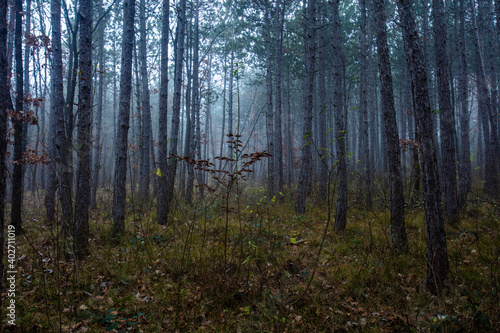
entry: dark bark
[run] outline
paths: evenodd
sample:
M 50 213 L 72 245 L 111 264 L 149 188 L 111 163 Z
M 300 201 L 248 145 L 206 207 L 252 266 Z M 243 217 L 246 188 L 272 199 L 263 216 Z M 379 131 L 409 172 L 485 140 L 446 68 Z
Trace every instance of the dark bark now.
M 24 59 L 23 64 L 24 68 L 23 75 L 24 75 L 23 82 L 23 95 L 27 97 L 27 98 L 31 97 L 30 86 L 30 66 L 29 62 L 30 56 L 30 47 L 29 43 L 25 42 L 24 45 Z M 26 0 L 26 9 L 24 14 L 25 18 L 25 31 L 24 36 L 29 36 L 31 32 L 31 0 Z M 26 152 L 29 141 L 29 124 L 26 120 L 23 123 L 22 150 L 23 153 Z M 27 165 L 23 163 L 22 167 L 23 179 L 23 197 L 21 198 L 22 202 L 24 198 L 24 190 L 28 188 L 25 186 L 26 180 L 26 171 Z M 23 111 L 26 113 L 30 111 L 31 104 L 28 100 L 23 98 Z
M 275 101 L 274 124 L 273 134 L 274 134 L 274 170 L 276 195 L 279 202 L 283 202 L 284 196 L 283 154 L 282 131 L 282 53 L 283 25 L 284 18 L 283 17 L 285 4 L 281 0 L 277 0 L 275 11 Z
M 149 194 L 151 161 L 150 157 L 151 153 L 150 149 L 151 145 L 152 135 L 151 111 L 150 104 L 149 81 L 147 62 L 147 43 L 146 20 L 146 0 L 140 0 L 140 51 L 142 87 L 142 129 L 140 145 L 140 152 L 141 156 L 140 165 L 140 192 L 142 202 L 149 202 Z
M 95 116 L 95 125 L 94 154 L 92 174 L 92 183 L 90 199 L 90 209 L 96 209 L 96 201 L 97 191 L 99 184 L 99 174 L 103 164 L 101 160 L 102 143 L 101 142 L 102 120 L 102 114 L 104 105 L 104 85 L 105 77 L 104 48 L 104 42 L 105 20 L 100 23 L 99 29 L 98 46 L 98 65 L 99 63 L 98 72 L 99 82 L 96 102 L 97 106 Z M 104 11 L 103 4 L 103 0 L 99 0 L 99 19 L 103 16 Z
M 23 0 L 16 0 L 15 5 L 16 9 L 15 38 L 14 44 L 15 56 L 15 72 L 16 82 L 15 115 L 12 119 L 12 123 L 14 131 L 14 156 L 13 154 L 14 167 L 12 179 L 12 196 L 11 219 L 11 223 L 15 228 L 17 234 L 22 233 L 22 216 L 21 212 L 22 206 L 23 180 L 23 165 L 22 161 L 23 153 L 23 123 L 22 118 L 24 95 L 23 79 L 22 40 L 22 22 Z
M 175 39 L 176 41 L 174 50 L 175 54 L 174 88 L 172 115 L 172 122 L 169 143 L 169 157 L 171 157 L 168 161 L 166 177 L 167 184 L 165 200 L 167 216 L 164 224 L 168 223 L 168 214 L 170 211 L 173 198 L 173 194 L 177 167 L 177 158 L 172 157 L 177 155 L 180 119 L 181 101 L 182 77 L 183 64 L 184 60 L 185 42 L 186 12 L 186 0 L 180 0 L 178 11 L 178 19 Z
M 299 181 L 295 206 L 295 213 L 300 214 L 305 214 L 305 208 L 306 196 L 308 188 L 308 180 L 310 171 L 312 138 L 313 97 L 314 93 L 314 73 L 315 51 L 315 30 L 316 4 L 316 0 L 307 0 L 307 19 L 305 41 L 305 63 L 304 102 L 304 108 L 303 133 L 302 146 L 301 165 L 299 177 Z
M 451 224 L 459 224 L 460 222 L 458 203 L 456 161 L 456 150 L 454 120 L 454 116 L 451 103 L 451 99 L 448 56 L 447 45 L 447 27 L 444 6 L 442 0 L 432 0 L 433 10 L 435 40 L 435 50 L 439 104 L 439 109 L 441 133 L 441 144 L 443 185 L 444 191 L 444 216 L 446 221 Z
M 410 0 L 397 0 L 398 8 L 403 34 L 405 52 L 411 78 L 417 128 L 420 141 L 422 177 L 424 188 L 424 201 L 427 237 L 427 273 L 426 284 L 429 291 L 436 295 L 441 295 L 447 279 L 448 269 L 448 262 L 446 240 L 444 226 L 444 221 L 441 209 L 441 196 L 440 192 L 436 153 L 433 132 L 432 114 L 427 86 L 427 76 L 424 63 L 424 59 L 415 25 L 415 21 L 412 13 Z
M 474 51 L 476 63 L 476 80 L 478 95 L 478 107 L 482 124 L 484 143 L 484 193 L 493 197 L 498 196 L 499 178 L 498 179 L 496 148 L 497 143 L 496 136 L 497 123 L 494 120 L 492 105 L 486 74 L 483 55 L 479 30 L 479 24 L 476 20 L 475 5 L 475 1 L 471 1 L 471 10 L 472 24 L 474 30 L 472 34 L 473 37 Z
M 466 205 L 467 196 L 471 189 L 471 171 L 472 173 L 471 160 L 470 139 L 469 135 L 470 127 L 469 122 L 468 97 L 468 85 L 467 68 L 468 70 L 467 57 L 466 32 L 465 27 L 465 15 L 466 11 L 465 6 L 465 0 L 460 0 L 459 9 L 459 40 L 458 44 L 459 58 L 458 89 L 458 96 L 460 107 L 460 126 L 461 148 L 460 152 L 459 185 L 459 206 L 462 207 Z
M 186 129 L 186 144 L 187 156 L 194 161 L 196 155 L 197 141 L 196 121 L 198 109 L 198 72 L 198 52 L 196 44 L 200 44 L 196 39 L 196 33 L 192 29 L 197 30 L 196 22 L 195 22 L 195 26 L 190 28 L 190 34 L 192 38 L 188 38 L 188 40 L 192 41 L 192 47 L 188 47 L 192 52 L 191 56 L 192 60 L 191 65 L 191 90 L 186 92 L 187 103 L 189 94 L 191 98 L 189 107 L 186 107 L 186 110 L 190 109 L 191 113 L 187 115 L 189 121 L 187 122 Z M 188 174 L 186 188 L 186 193 L 185 197 L 187 206 L 192 204 L 192 194 L 194 186 L 194 181 L 195 175 L 194 168 L 194 164 L 188 162 L 187 166 Z M 195 9 L 195 21 L 197 20 L 197 9 Z M 190 87 L 189 82 L 187 87 Z M 189 67 L 189 60 L 187 65 Z
M 268 163 L 268 194 L 269 198 L 273 198 L 276 192 L 275 185 L 275 158 L 274 139 L 273 135 L 274 125 L 273 92 L 272 81 L 272 67 L 271 44 L 271 34 L 270 30 L 271 26 L 271 12 L 269 1 L 265 1 L 265 38 L 266 60 L 266 96 L 267 100 L 266 111 L 266 126 L 267 148 L 268 152 L 272 155 L 267 159 Z
M 91 173 L 91 129 L 92 107 L 92 80 L 93 82 L 92 70 L 92 0 L 80 0 L 79 14 L 81 18 L 80 27 L 79 58 L 79 94 L 78 117 L 78 132 L 77 137 L 78 147 L 77 152 L 78 158 L 78 162 L 75 211 L 75 221 L 74 246 L 77 257 L 81 258 L 88 253 L 89 223 L 90 187 Z
M 0 138 L 2 138 L 0 141 L 0 249 L 0 277 L 3 277 L 4 266 L 3 256 L 4 252 L 5 213 L 6 179 L 6 174 L 7 166 L 6 162 L 7 144 L 6 138 L 7 128 L 8 111 L 11 107 L 10 86 L 9 80 L 8 78 L 10 71 L 7 54 L 7 38 L 8 34 L 7 25 L 7 13 L 8 5 L 7 0 L 0 0 Z M 0 278 L 0 290 L 3 290 L 3 278 Z
M 343 84 L 344 80 L 344 72 L 343 57 L 341 45 L 342 38 L 340 33 L 342 32 L 339 11 L 339 0 L 333 0 L 332 5 L 333 39 L 332 43 L 333 49 L 333 76 L 334 84 L 333 103 L 335 118 L 336 157 L 338 170 L 337 206 L 334 227 L 335 232 L 341 233 L 345 231 L 347 220 L 347 205 L 348 201 L 347 184 L 347 169 L 346 146 L 347 132 L 345 119 L 344 96 L 344 88 Z
M 168 43 L 169 21 L 169 0 L 163 0 L 162 17 L 161 55 L 160 74 L 160 90 L 159 113 L 159 124 L 158 139 L 159 143 L 158 156 L 158 162 L 160 173 L 155 174 L 159 177 L 158 185 L 157 223 L 164 226 L 167 222 L 168 214 L 168 206 L 166 197 L 167 191 L 167 186 L 166 173 L 167 167 L 168 137 L 167 133 L 168 127 L 168 57 Z
M 318 122 L 318 133 L 319 139 L 316 145 L 319 156 L 319 166 L 318 198 L 319 202 L 326 200 L 328 195 L 328 172 L 327 159 L 328 151 L 326 141 L 327 131 L 326 127 L 328 111 L 328 105 L 326 95 L 326 48 L 327 46 L 325 38 L 326 31 L 323 29 L 319 31 L 318 38 L 318 62 L 320 70 L 318 72 L 318 95 L 319 99 Z M 324 7 L 320 6 L 319 12 L 322 22 L 324 21 Z
M 115 159 L 114 193 L 113 202 L 113 235 L 118 236 L 124 233 L 125 229 L 126 195 L 127 158 L 128 150 L 128 135 L 130 115 L 132 71 L 132 63 L 134 32 L 135 0 L 125 0 L 123 10 L 123 40 L 122 45 L 121 68 L 118 125 L 116 138 Z
M 391 230 L 393 249 L 406 251 L 408 245 L 404 219 L 404 207 L 403 184 L 401 169 L 401 157 L 395 107 L 394 102 L 393 88 L 389 50 L 388 46 L 386 22 L 385 11 L 385 4 L 383 0 L 374 0 L 377 47 L 379 58 L 379 66 L 381 89 L 381 97 L 387 152 L 386 152 L 389 165 L 389 172 L 391 201 Z
M 371 181 L 368 176 L 370 168 L 369 154 L 370 148 L 368 130 L 369 132 L 368 115 L 368 57 L 367 24 L 367 15 L 366 0 L 360 0 L 361 11 L 360 24 L 361 29 L 360 34 L 360 97 L 359 95 L 360 101 L 360 137 L 359 152 L 361 164 L 360 181 L 364 180 L 366 193 L 365 194 L 365 202 L 370 208 L 371 204 L 371 195 L 369 188 L 371 185 Z

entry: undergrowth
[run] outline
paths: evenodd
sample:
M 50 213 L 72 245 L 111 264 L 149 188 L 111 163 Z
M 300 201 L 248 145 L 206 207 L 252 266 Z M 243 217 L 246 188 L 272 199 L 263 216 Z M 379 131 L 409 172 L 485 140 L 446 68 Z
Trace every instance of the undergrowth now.
M 472 201 L 462 213 L 461 226 L 446 226 L 450 271 L 446 293 L 440 300 L 425 291 L 426 249 L 424 213 L 420 206 L 408 207 L 406 213 L 409 253 L 397 254 L 390 250 L 389 211 L 382 206 L 368 210 L 351 202 L 346 232 L 340 235 L 327 230 L 319 260 L 317 255 L 328 216 L 326 206 L 309 206 L 306 215 L 293 214 L 293 197 L 284 196 L 284 203 L 266 196 L 264 190 L 241 188 L 239 197 L 231 193 L 228 207 L 224 197 L 207 196 L 193 206 L 185 207 L 178 202 L 167 227 L 155 224 L 154 204 L 140 206 L 130 202 L 125 234 L 119 239 L 111 239 L 112 221 L 110 217 L 109 192 L 102 191 L 99 209 L 93 212 L 90 228 L 90 254 L 84 261 L 75 261 L 70 241 L 59 236 L 57 225 L 44 224 L 41 194 L 30 197 L 24 212 L 26 233 L 18 238 L 17 327 L 9 329 L 24 332 L 50 331 L 55 332 L 171 332 L 180 331 L 243 332 L 326 332 L 335 331 L 392 332 L 472 332 L 495 331 L 500 325 L 498 290 L 500 259 L 497 205 L 479 200 Z

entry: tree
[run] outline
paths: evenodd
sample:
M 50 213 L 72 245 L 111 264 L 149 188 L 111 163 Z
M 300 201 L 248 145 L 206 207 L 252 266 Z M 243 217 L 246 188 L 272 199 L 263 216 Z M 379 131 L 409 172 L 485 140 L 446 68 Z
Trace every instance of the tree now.
M 78 257 L 82 257 L 88 253 L 89 215 L 90 193 L 91 165 L 91 122 L 92 100 L 92 0 L 80 0 L 79 16 L 81 17 L 80 28 L 79 57 L 79 89 L 78 122 L 78 135 L 77 137 L 78 147 L 77 151 L 78 157 L 77 185 L 76 190 L 77 193 L 75 207 L 77 214 L 75 214 L 75 229 L 74 233 L 75 251 Z
M 441 209 L 441 200 L 436 153 L 433 132 L 432 114 L 427 86 L 427 76 L 424 64 L 423 54 L 421 50 L 411 7 L 413 3 L 409 0 L 399 0 L 397 2 L 401 25 L 403 32 L 404 46 L 406 58 L 410 72 L 418 135 L 420 140 L 419 144 L 421 151 L 421 160 L 422 178 L 424 190 L 424 203 L 427 232 L 427 273 L 426 284 L 429 291 L 436 295 L 441 295 L 448 273 L 448 259 L 443 217 Z
M 271 41 L 271 12 L 269 0 L 265 0 L 264 7 L 265 5 L 265 32 L 266 66 L 266 95 L 267 99 L 266 124 L 267 148 L 268 152 L 272 155 L 268 159 L 268 196 L 272 199 L 275 195 L 275 186 L 276 188 L 275 179 L 275 154 L 274 144 L 275 144 L 273 135 L 274 125 L 273 93 L 272 80 L 272 68 Z
M 479 29 L 479 25 L 476 18 L 476 10 L 475 1 L 470 1 L 472 24 L 474 30 L 472 34 L 473 38 L 475 61 L 476 81 L 478 96 L 478 107 L 480 119 L 481 119 L 485 150 L 484 157 L 484 186 L 483 190 L 485 194 L 492 196 L 498 196 L 498 191 L 499 181 L 497 169 L 497 158 L 496 153 L 497 139 L 497 125 L 495 120 L 494 113 L 490 96 L 486 74 Z
M 72 217 L 71 187 L 70 186 L 67 155 L 67 136 L 66 127 L 68 126 L 65 120 L 64 109 L 63 80 L 62 48 L 61 41 L 61 0 L 52 0 L 51 5 L 52 45 L 51 80 L 51 108 L 50 127 L 51 138 L 49 141 L 49 151 L 53 160 L 53 164 L 48 173 L 48 182 L 45 200 L 45 204 L 47 209 L 47 217 L 50 223 L 54 221 L 55 199 L 56 189 L 59 189 L 59 196 L 62 209 L 62 219 L 63 231 L 69 231 Z
M 142 130 L 141 137 L 140 182 L 140 188 L 142 200 L 145 202 L 149 201 L 150 171 L 150 154 L 152 153 L 150 150 L 152 138 L 151 107 L 150 107 L 149 80 L 147 62 L 147 43 L 146 20 L 146 0 L 140 0 L 140 51 L 142 87 Z
M 177 168 L 177 157 L 176 159 L 179 133 L 181 101 L 182 77 L 182 73 L 184 57 L 185 41 L 186 11 L 186 0 L 180 0 L 178 11 L 177 24 L 174 53 L 175 55 L 174 88 L 172 120 L 171 130 L 169 140 L 169 159 L 167 164 L 165 196 L 165 210 L 166 214 L 162 224 L 167 224 L 168 220 L 168 213 L 170 212 L 171 202 L 173 198 L 173 193 Z
M 435 41 L 435 52 L 437 73 L 437 77 L 440 114 L 441 140 L 441 149 L 443 168 L 442 172 L 443 176 L 444 192 L 444 216 L 447 222 L 454 224 L 458 224 L 460 220 L 459 214 L 458 203 L 456 165 L 456 150 L 454 120 L 454 116 L 452 112 L 450 91 L 449 68 L 447 49 L 447 27 L 444 6 L 442 0 L 433 0 L 433 9 Z
M 15 228 L 17 234 L 22 233 L 22 216 L 21 212 L 22 206 L 23 180 L 23 117 L 24 95 L 23 79 L 22 40 L 22 28 L 23 4 L 23 0 L 16 0 L 15 5 L 16 9 L 15 38 L 15 71 L 16 83 L 15 114 L 12 118 L 12 122 L 14 130 L 14 169 L 12 179 L 12 196 L 11 223 Z
M 316 4 L 315 0 L 307 0 L 307 19 L 305 39 L 305 74 L 304 109 L 303 132 L 303 140 L 299 181 L 295 206 L 295 212 L 298 214 L 305 214 L 305 205 L 308 183 L 310 180 L 310 169 L 311 151 L 313 106 L 314 84 L 315 40 L 315 30 Z
M 166 175 L 162 175 L 162 172 L 166 172 L 167 168 L 168 138 L 167 130 L 168 113 L 168 43 L 169 21 L 169 0 L 163 0 L 162 17 L 161 53 L 160 76 L 160 90 L 159 113 L 159 143 L 158 156 L 159 174 L 157 174 L 159 181 L 157 204 L 157 223 L 164 226 L 167 222 L 168 214 L 167 194 L 168 186 L 166 178 L 165 180 Z
M 363 180 L 366 185 L 368 185 L 367 180 L 369 165 L 369 150 L 368 123 L 368 98 L 367 94 L 368 84 L 368 60 L 367 56 L 368 50 L 367 34 L 366 29 L 367 29 L 366 0 L 360 0 L 360 46 L 359 91 L 359 130 L 360 134 L 359 136 L 358 153 L 360 162 L 359 165 L 360 171 L 358 181 L 358 190 L 361 199 L 361 191 Z M 366 197 L 370 196 L 367 189 Z
M 340 0 L 333 0 L 332 5 L 333 38 L 332 42 L 333 50 L 333 78 L 334 82 L 333 105 L 335 117 L 335 127 L 336 155 L 338 166 L 338 178 L 337 201 L 336 213 L 334 226 L 334 230 L 340 233 L 345 231 L 347 220 L 347 203 L 348 199 L 347 186 L 347 172 L 346 149 L 346 143 L 347 133 L 345 124 L 346 120 L 344 116 L 345 111 L 344 107 L 343 84 L 344 80 L 343 71 L 343 66 L 341 42 L 341 25 L 339 13 L 339 4 Z
M 278 0 L 276 1 L 275 16 L 275 95 L 274 130 L 274 154 L 274 175 L 276 179 L 275 185 L 278 198 L 278 201 L 283 202 L 284 197 L 283 194 L 284 189 L 283 160 L 282 128 L 282 54 L 283 26 L 285 4 Z
M 401 155 L 399 145 L 399 140 L 394 101 L 392 76 L 387 36 L 387 32 L 384 0 L 374 0 L 375 19 L 377 47 L 379 58 L 379 65 L 381 96 L 387 152 L 387 158 L 389 166 L 390 191 L 391 231 L 393 248 L 397 250 L 406 250 L 408 246 L 404 220 L 404 206 L 403 185 L 401 169 Z
M 3 276 L 4 267 L 3 262 L 4 245 L 5 207 L 6 183 L 6 173 L 7 167 L 6 163 L 7 141 L 5 140 L 7 132 L 7 127 L 8 111 L 12 108 L 12 104 L 10 96 L 10 88 L 8 76 L 10 72 L 7 55 L 7 37 L 8 33 L 7 26 L 7 13 L 8 5 L 7 0 L 0 0 L 0 246 L 2 250 L 0 252 L 0 276 Z M 3 277 L 0 281 L 0 290 L 3 290 Z
M 123 35 L 121 63 L 119 110 L 115 150 L 114 196 L 113 199 L 113 236 L 120 236 L 125 230 L 126 189 L 127 160 L 128 146 L 128 135 L 130 116 L 130 107 L 132 72 L 132 57 L 134 45 L 134 30 L 135 0 L 125 0 L 123 8 Z
M 458 40 L 459 60 L 458 87 L 458 97 L 460 105 L 460 115 L 459 113 L 460 125 L 461 148 L 460 152 L 459 185 L 459 206 L 461 207 L 465 206 L 468 194 L 471 188 L 471 157 L 469 129 L 468 87 L 467 68 L 468 70 L 467 57 L 467 52 L 465 22 L 465 0 L 460 0 L 459 9 L 459 36 Z
M 106 79 L 105 71 L 104 54 L 105 50 L 104 47 L 105 41 L 104 37 L 105 27 L 105 21 L 103 20 L 99 22 L 98 33 L 98 62 L 99 66 L 98 73 L 99 81 L 97 89 L 97 106 L 95 116 L 95 132 L 94 155 L 92 174 L 92 183 L 90 199 L 90 208 L 93 209 L 96 207 L 96 197 L 99 184 L 99 177 L 101 166 L 102 136 L 101 138 L 102 126 L 102 116 L 104 104 L 104 82 Z M 98 10 L 99 20 L 104 16 L 103 0 L 99 0 L 99 8 Z

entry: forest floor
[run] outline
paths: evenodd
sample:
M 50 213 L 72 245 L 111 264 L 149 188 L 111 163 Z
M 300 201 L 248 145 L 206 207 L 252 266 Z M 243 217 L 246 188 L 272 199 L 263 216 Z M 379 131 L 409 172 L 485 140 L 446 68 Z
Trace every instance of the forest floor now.
M 351 200 L 346 233 L 335 235 L 327 204 L 309 206 L 306 215 L 293 214 L 293 198 L 285 196 L 283 204 L 266 197 L 264 190 L 248 189 L 238 196 L 229 195 L 228 207 L 224 206 L 225 196 L 213 197 L 190 207 L 178 206 L 168 226 L 156 225 L 154 203 L 140 207 L 131 197 L 125 234 L 119 239 L 111 239 L 111 198 L 108 191 L 100 193 L 100 206 L 92 215 L 90 226 L 90 255 L 82 261 L 75 261 L 70 242 L 58 233 L 59 228 L 44 223 L 43 194 L 27 195 L 24 212 L 25 234 L 17 237 L 16 327 L 9 327 L 6 322 L 7 298 L 2 294 L 2 327 L 6 330 L 24 332 L 182 332 L 197 331 L 220 332 L 341 332 L 352 331 L 375 332 L 469 332 L 496 331 L 500 326 L 500 310 L 498 289 L 500 273 L 499 205 L 475 196 L 462 213 L 461 226 L 446 226 L 449 261 L 449 279 L 445 294 L 438 298 L 429 294 L 425 288 L 426 264 L 426 243 L 424 213 L 420 203 L 406 209 L 406 223 L 410 250 L 402 255 L 391 251 L 388 207 L 380 203 L 369 210 Z

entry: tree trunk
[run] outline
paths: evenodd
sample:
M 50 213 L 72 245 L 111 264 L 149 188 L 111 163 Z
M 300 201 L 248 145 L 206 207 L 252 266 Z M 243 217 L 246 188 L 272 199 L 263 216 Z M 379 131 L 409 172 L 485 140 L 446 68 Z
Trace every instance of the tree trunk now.
M 446 221 L 451 224 L 460 224 L 458 204 L 456 164 L 456 150 L 454 121 L 454 117 L 451 105 L 449 72 L 449 68 L 447 46 L 447 27 L 444 6 L 442 0 L 432 0 L 433 10 L 435 41 L 435 50 L 437 74 L 440 115 L 441 139 L 441 149 L 443 170 L 442 170 L 444 190 L 444 216 Z
M 140 0 L 140 51 L 142 87 L 142 128 L 140 150 L 141 148 L 140 173 L 140 192 L 142 202 L 149 202 L 150 171 L 151 167 L 150 158 L 151 153 L 150 150 L 152 135 L 151 110 L 150 105 L 149 82 L 147 62 L 147 43 L 146 20 L 146 0 Z
M 16 113 L 12 120 L 14 131 L 14 154 L 13 158 L 14 164 L 14 169 L 12 179 L 12 196 L 11 223 L 15 228 L 16 234 L 22 233 L 22 218 L 21 214 L 22 204 L 23 182 L 23 123 L 22 116 L 24 95 L 23 88 L 22 33 L 22 22 L 23 0 L 16 0 L 15 4 L 16 8 L 15 39 L 15 62 L 16 92 L 15 107 Z
M 159 120 L 158 141 L 159 141 L 158 158 L 159 172 L 157 171 L 158 180 L 159 188 L 158 186 L 157 219 L 157 223 L 164 226 L 167 222 L 168 214 L 168 207 L 166 195 L 168 189 L 166 176 L 167 167 L 168 137 L 167 133 L 168 119 L 168 43 L 169 21 L 169 0 L 163 0 L 162 17 L 161 55 L 160 80 Z
M 104 43 L 105 21 L 103 18 L 99 26 L 98 49 L 98 59 L 99 67 L 98 71 L 99 83 L 97 95 L 97 108 L 95 116 L 95 137 L 94 158 L 91 193 L 90 198 L 90 209 L 96 209 L 96 197 L 99 184 L 99 174 L 103 164 L 101 161 L 101 153 L 102 147 L 101 140 L 102 120 L 104 89 L 105 74 L 104 51 Z M 99 18 L 102 18 L 104 10 L 103 5 L 103 0 L 99 0 Z
M 78 119 L 78 133 L 77 137 L 78 147 L 77 151 L 78 157 L 78 164 L 76 194 L 75 212 L 75 223 L 74 246 L 77 257 L 81 258 L 88 253 L 89 221 L 90 188 L 91 172 L 91 129 L 92 107 L 92 80 L 93 82 L 92 64 L 92 0 L 80 0 L 79 16 L 81 17 L 80 28 L 79 57 L 79 96 Z
M 324 202 L 328 196 L 328 173 L 327 158 L 328 152 L 327 148 L 326 131 L 327 115 L 329 115 L 326 94 L 326 70 L 322 70 L 326 68 L 326 61 L 327 45 L 325 39 L 326 32 L 324 27 L 318 34 L 318 62 L 320 70 L 318 73 L 318 95 L 319 99 L 318 118 L 318 131 L 319 139 L 316 145 L 319 156 L 318 164 L 319 172 L 318 195 L 318 202 Z M 320 6 L 318 17 L 321 17 L 322 26 L 326 20 L 324 20 L 324 6 Z
M 387 32 L 385 12 L 385 4 L 383 0 L 374 0 L 377 47 L 379 58 L 379 65 L 381 89 L 381 95 L 384 124 L 387 152 L 387 158 L 389 165 L 389 169 L 391 204 L 391 230 L 393 249 L 406 251 L 408 246 L 407 238 L 404 219 L 404 206 L 403 185 L 401 169 L 401 157 L 395 108 L 394 103 L 393 88 L 390 59 L 387 36 Z
M 271 22 L 270 17 L 271 17 L 269 1 L 265 1 L 265 31 L 264 31 L 266 55 L 266 96 L 267 100 L 266 109 L 266 125 L 267 151 L 272 155 L 267 158 L 268 166 L 268 196 L 271 200 L 275 195 L 275 166 L 274 168 L 275 160 L 274 138 L 273 134 L 274 126 L 273 92 L 272 81 L 272 67 L 271 44 L 271 30 L 270 32 Z
M 332 3 L 333 15 L 332 19 L 333 25 L 333 39 L 332 43 L 333 49 L 333 67 L 334 85 L 333 102 L 335 118 L 336 158 L 338 162 L 338 178 L 337 201 L 336 213 L 334 227 L 335 232 L 341 233 L 345 231 L 347 220 L 347 204 L 348 200 L 347 185 L 347 167 L 346 144 L 347 133 L 344 114 L 345 114 L 343 93 L 344 89 L 343 85 L 344 77 L 343 58 L 341 44 L 342 37 L 341 36 L 342 29 L 339 14 L 339 0 L 334 0 Z
M 497 168 L 497 157 L 495 156 L 496 138 L 496 126 L 492 116 L 493 113 L 485 70 L 480 35 L 478 29 L 478 22 L 476 22 L 475 5 L 475 1 L 471 1 L 471 10 L 472 24 L 474 29 L 473 36 L 474 50 L 476 61 L 476 79 L 478 95 L 478 106 L 481 120 L 483 127 L 484 147 L 485 151 L 484 156 L 484 186 L 483 190 L 485 194 L 495 197 L 498 196 L 498 190 L 499 182 Z
M 360 139 L 359 152 L 361 162 L 362 176 L 360 174 L 360 179 L 364 180 L 366 193 L 365 194 L 365 203 L 370 203 L 371 207 L 371 195 L 368 189 L 371 184 L 368 178 L 368 173 L 370 168 L 369 157 L 369 153 L 370 149 L 369 145 L 368 124 L 368 67 L 368 45 L 366 28 L 367 30 L 366 0 L 360 0 L 361 14 L 360 24 L 361 28 L 360 35 L 360 94 L 360 112 L 361 118 Z
M 27 98 L 31 97 L 30 86 L 30 66 L 29 62 L 30 56 L 30 47 L 29 43 L 25 42 L 24 49 L 24 62 L 23 64 L 24 68 L 23 75 L 24 73 L 23 86 L 23 93 Z M 26 10 L 24 14 L 25 18 L 25 31 L 24 35 L 26 39 L 31 33 L 31 0 L 26 0 Z M 29 124 L 26 120 L 23 123 L 22 152 L 26 152 L 29 141 Z M 23 180 L 23 197 L 24 195 L 24 190 L 28 188 L 25 186 L 26 180 L 26 170 L 27 166 L 24 162 L 22 166 Z M 23 106 L 23 110 L 25 114 L 30 110 L 31 103 L 26 99 L 23 98 L 24 105 Z M 24 197 L 20 200 L 23 202 Z
M 2 250 L 0 252 L 0 277 L 3 277 L 4 265 L 3 257 L 4 241 L 5 212 L 6 180 L 6 173 L 7 167 L 6 163 L 7 143 L 5 139 L 7 132 L 7 127 L 8 111 L 12 106 L 10 94 L 10 85 L 8 77 L 10 70 L 7 54 L 7 38 L 8 34 L 7 23 L 7 13 L 8 5 L 7 0 L 0 0 L 0 138 L 5 138 L 0 141 L 0 246 Z M 3 290 L 3 278 L 0 281 L 0 290 Z
M 126 195 L 127 157 L 128 149 L 128 135 L 130 115 L 131 93 L 132 87 L 131 83 L 132 79 L 132 61 L 134 33 L 135 0 L 125 0 L 123 7 L 123 35 L 121 63 L 120 92 L 118 128 L 117 131 L 115 153 L 115 167 L 114 186 L 113 209 L 113 235 L 118 236 L 124 233 L 125 229 Z
M 302 147 L 301 166 L 295 206 L 295 213 L 300 214 L 305 214 L 305 205 L 308 186 L 308 181 L 310 170 L 312 130 L 314 83 L 315 42 L 315 32 L 316 0 L 307 0 L 307 17 L 305 41 L 305 63 L 304 102 L 303 139 Z
M 448 269 L 448 262 L 444 223 L 441 207 L 441 199 L 437 163 L 437 157 L 433 134 L 432 114 L 427 87 L 427 78 L 422 51 L 418 43 L 419 37 L 416 31 L 415 22 L 411 9 L 411 0 L 397 0 L 398 7 L 403 34 L 405 52 L 411 78 L 416 121 L 420 141 L 419 143 L 422 156 L 421 162 L 424 191 L 424 202 L 427 232 L 427 276 L 426 285 L 430 292 L 436 295 L 441 295 L 447 279 Z
M 282 51 L 284 3 L 279 0 L 277 0 L 275 11 L 275 76 L 276 80 L 275 97 L 274 131 L 274 170 L 276 194 L 279 202 L 283 202 L 284 196 L 283 155 L 282 132 Z
M 465 207 L 467 196 L 471 189 L 471 157 L 469 131 L 470 131 L 469 118 L 468 101 L 467 52 L 465 22 L 465 0 L 460 0 L 459 9 L 459 48 L 459 58 L 458 91 L 460 106 L 460 124 L 461 146 L 460 157 L 459 180 L 459 207 Z
M 168 223 L 168 215 L 173 197 L 173 193 L 177 168 L 177 158 L 173 157 L 177 155 L 177 150 L 179 131 L 180 118 L 181 100 L 182 78 L 182 71 L 185 46 L 186 6 L 186 0 L 180 0 L 178 13 L 178 17 L 176 33 L 176 44 L 174 49 L 175 53 L 174 87 L 172 122 L 170 135 L 169 156 L 172 157 L 168 162 L 167 168 L 166 179 L 167 183 L 165 200 L 167 216 L 166 215 L 165 224 Z

